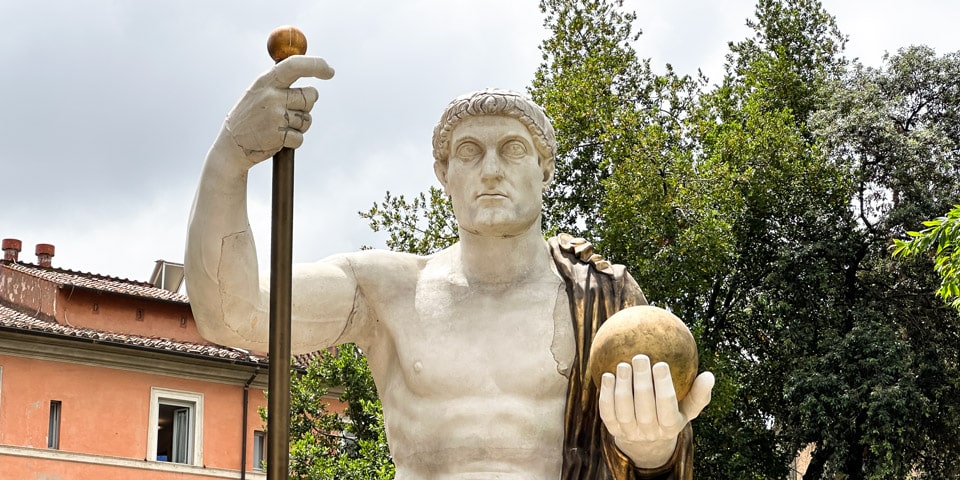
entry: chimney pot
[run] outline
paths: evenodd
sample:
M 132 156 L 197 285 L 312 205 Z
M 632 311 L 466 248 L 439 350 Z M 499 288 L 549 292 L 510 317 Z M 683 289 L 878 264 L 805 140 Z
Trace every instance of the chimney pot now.
M 54 245 L 50 244 L 37 244 L 35 251 L 37 257 L 38 263 L 41 267 L 51 267 L 52 263 L 51 259 L 55 254 L 55 249 Z
M 19 239 L 8 238 L 2 240 L 2 248 L 5 261 L 17 262 L 19 253 L 22 248 L 22 243 Z

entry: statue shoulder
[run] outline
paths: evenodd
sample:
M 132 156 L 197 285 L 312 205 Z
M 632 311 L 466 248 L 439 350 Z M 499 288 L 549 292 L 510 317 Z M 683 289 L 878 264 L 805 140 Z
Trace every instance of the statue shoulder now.
M 396 280 L 405 280 L 414 279 L 430 257 L 378 249 L 370 249 L 340 255 L 342 264 L 349 269 L 359 283 L 365 284 Z
M 584 238 L 576 237 L 566 233 L 560 233 L 555 237 L 549 238 L 548 243 L 552 249 L 558 250 L 566 255 L 563 256 L 570 261 L 582 264 L 588 264 L 594 267 L 599 272 L 610 274 L 614 274 L 616 265 L 612 264 L 601 255 L 595 252 L 593 244 Z
M 548 244 L 560 275 L 571 285 L 575 284 L 585 289 L 589 285 L 600 289 L 602 285 L 608 285 L 611 291 L 619 292 L 616 297 L 622 300 L 617 309 L 628 306 L 648 304 L 645 296 L 636 281 L 629 273 L 623 265 L 611 263 L 595 252 L 592 244 L 585 239 L 562 233 L 555 237 L 548 239 Z

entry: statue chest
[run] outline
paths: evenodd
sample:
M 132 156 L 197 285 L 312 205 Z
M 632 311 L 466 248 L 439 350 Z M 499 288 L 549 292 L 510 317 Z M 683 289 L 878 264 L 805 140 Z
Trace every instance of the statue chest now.
M 514 395 L 526 398 L 563 395 L 566 388 L 566 375 L 573 356 L 572 326 L 565 292 L 558 278 L 554 281 L 531 282 L 518 285 L 467 286 L 438 281 L 423 280 L 418 283 L 412 307 L 403 318 L 394 318 L 389 323 L 396 355 L 397 380 L 402 379 L 405 389 L 415 396 L 445 397 Z

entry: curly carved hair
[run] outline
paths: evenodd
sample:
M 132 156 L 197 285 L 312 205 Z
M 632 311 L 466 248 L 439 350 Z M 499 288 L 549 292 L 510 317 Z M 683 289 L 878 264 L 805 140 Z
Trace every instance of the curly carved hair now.
M 529 131 L 539 154 L 541 163 L 553 160 L 556 150 L 555 132 L 549 119 L 541 107 L 517 92 L 501 89 L 486 89 L 459 96 L 448 104 L 434 130 L 433 137 L 433 155 L 436 161 L 444 164 L 448 161 L 450 153 L 450 135 L 462 119 L 469 117 L 487 115 L 500 115 L 514 118 L 521 122 Z

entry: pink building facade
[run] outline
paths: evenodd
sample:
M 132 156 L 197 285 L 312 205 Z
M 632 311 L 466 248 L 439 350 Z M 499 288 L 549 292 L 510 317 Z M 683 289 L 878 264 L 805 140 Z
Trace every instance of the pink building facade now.
M 264 427 L 257 410 L 266 405 L 267 365 L 265 355 L 211 344 L 199 337 L 187 297 L 163 286 L 163 278 L 155 278 L 156 284 L 72 271 L 51 267 L 52 245 L 37 245 L 37 263 L 21 262 L 19 241 L 3 240 L 4 256 L 0 267 L 0 478 L 57 480 L 90 479 L 264 479 L 260 461 L 265 455 Z M 177 265 L 158 265 L 158 272 Z

